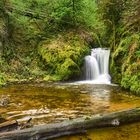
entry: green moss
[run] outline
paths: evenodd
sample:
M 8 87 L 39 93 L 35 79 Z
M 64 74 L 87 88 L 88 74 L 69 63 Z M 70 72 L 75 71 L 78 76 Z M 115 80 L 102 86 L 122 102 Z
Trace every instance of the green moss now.
M 55 39 L 50 39 L 49 41 L 45 41 L 41 43 L 38 50 L 40 55 L 44 61 L 43 65 L 45 65 L 45 69 L 48 73 L 50 75 L 58 75 L 56 76 L 60 78 L 55 78 L 61 80 L 66 80 L 71 78 L 75 76 L 79 76 L 81 72 L 80 68 L 83 62 L 83 60 L 84 56 L 88 53 L 89 49 L 87 43 L 83 40 L 76 34 L 70 32 L 62 35 L 60 35 Z M 46 78 L 44 79 L 49 79 L 47 78 Z
M 130 64 L 127 70 L 126 68 L 126 70 L 123 74 L 121 82 L 121 86 L 127 89 L 129 89 L 134 92 L 136 92 L 139 96 L 140 92 L 140 84 L 139 86 L 140 78 L 140 65 L 136 63 L 135 63 L 131 65 Z
M 2 86 L 6 84 L 6 80 L 5 79 L 4 74 L 0 73 L 0 86 Z
M 128 53 L 129 43 L 128 39 L 126 38 L 127 39 L 123 39 L 120 43 L 116 50 L 112 53 L 111 61 L 110 70 L 111 68 L 111 73 L 113 78 L 113 82 L 117 83 L 121 83 L 122 76 L 121 72 L 122 66 Z
M 61 79 L 62 78 L 58 75 L 46 75 L 43 80 L 46 81 L 60 81 Z

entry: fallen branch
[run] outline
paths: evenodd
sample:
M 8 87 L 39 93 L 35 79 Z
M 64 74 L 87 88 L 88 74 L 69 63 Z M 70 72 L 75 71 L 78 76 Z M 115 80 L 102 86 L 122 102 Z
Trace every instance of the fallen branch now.
M 2 123 L 6 121 L 3 117 L 0 116 L 0 123 Z
M 11 120 L 7 121 L 6 121 L 2 123 L 0 123 L 0 132 L 9 131 L 11 131 L 17 129 L 18 125 L 18 122 L 14 120 L 9 121 Z
M 33 139 L 38 140 L 46 140 L 62 136 L 64 136 L 78 133 L 82 133 L 86 132 L 87 129 L 97 128 L 106 127 L 117 126 L 134 122 L 139 121 L 140 121 L 140 108 L 133 108 L 135 109 L 126 110 L 113 113 L 106 114 L 102 115 L 96 115 L 89 117 L 85 118 L 81 118 L 67 121 L 61 122 L 63 123 L 50 124 L 42 126 L 37 126 L 35 127 L 22 130 L 18 130 L 10 132 L 1 133 L 0 136 L 0 140 L 15 140 L 24 139 L 28 140 Z

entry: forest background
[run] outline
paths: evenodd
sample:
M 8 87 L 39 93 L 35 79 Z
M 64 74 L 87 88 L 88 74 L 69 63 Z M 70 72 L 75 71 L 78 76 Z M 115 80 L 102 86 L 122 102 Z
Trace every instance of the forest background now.
M 110 48 L 111 52 L 110 63 L 110 71 L 112 78 L 112 82 L 118 84 L 122 87 L 129 90 L 138 95 L 140 95 L 140 25 L 140 7 L 139 0 L 50 0 L 25 0 L 1 0 L 0 3 L 0 85 L 4 85 L 9 82 L 34 81 L 38 81 L 42 80 L 49 81 L 61 81 L 78 79 L 82 73 L 82 69 L 85 56 L 90 53 L 90 48 L 101 47 Z

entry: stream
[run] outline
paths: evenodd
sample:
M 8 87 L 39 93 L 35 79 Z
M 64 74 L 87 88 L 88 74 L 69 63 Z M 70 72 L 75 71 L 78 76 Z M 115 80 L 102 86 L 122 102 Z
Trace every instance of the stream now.
M 61 122 L 65 120 L 68 120 L 76 118 L 90 116 L 90 115 L 107 113 L 122 110 L 140 106 L 140 97 L 133 96 L 130 92 L 124 91 L 119 87 L 115 85 L 97 85 L 89 84 L 67 83 L 40 83 L 36 84 L 20 84 L 5 86 L 7 87 L 0 88 L 0 114 L 4 117 L 12 120 L 16 120 L 20 123 L 25 122 L 32 118 L 32 126 L 43 124 Z M 80 135 L 68 137 L 60 138 L 63 140 L 93 140 L 91 139 L 98 140 L 112 140 L 116 139 L 121 140 L 121 139 L 125 140 L 125 135 L 128 139 L 127 133 L 133 134 L 134 132 L 139 133 L 140 123 L 128 125 L 122 127 L 112 128 L 108 128 L 89 131 L 84 135 Z M 139 140 L 138 134 L 136 136 L 134 135 L 135 140 Z M 130 131 L 132 127 L 132 132 Z M 129 139 L 132 140 L 132 138 Z

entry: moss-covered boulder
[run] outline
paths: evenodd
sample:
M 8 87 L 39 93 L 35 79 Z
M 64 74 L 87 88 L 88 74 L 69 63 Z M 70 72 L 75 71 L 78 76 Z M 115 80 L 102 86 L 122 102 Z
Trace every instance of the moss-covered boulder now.
M 84 57 L 89 51 L 88 43 L 77 33 L 72 32 L 68 32 L 68 33 L 59 34 L 57 37 L 41 42 L 38 49 L 40 55 L 43 61 L 43 65 L 45 65 L 45 69 L 47 70 L 48 74 L 47 76 L 46 74 L 45 80 L 67 80 L 71 78 L 75 78 L 81 74 L 81 68 L 83 61 Z
M 140 95 L 140 36 L 139 34 L 135 34 L 129 37 L 125 37 L 127 38 L 122 39 L 119 45 L 116 50 L 112 53 L 111 64 L 111 71 L 113 79 L 115 83 L 119 83 L 120 85 L 126 89 L 130 89 L 130 90 L 135 92 Z

